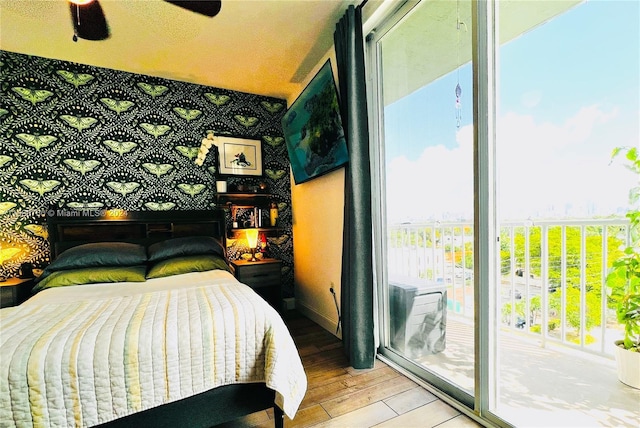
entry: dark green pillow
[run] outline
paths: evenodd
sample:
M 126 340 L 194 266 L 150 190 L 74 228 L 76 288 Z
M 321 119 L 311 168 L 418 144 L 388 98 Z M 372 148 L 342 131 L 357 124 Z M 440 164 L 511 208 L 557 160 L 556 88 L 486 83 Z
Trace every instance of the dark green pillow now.
M 53 272 L 47 277 L 42 280 L 33 288 L 32 292 L 35 293 L 48 288 L 95 283 L 134 282 L 145 282 L 145 278 L 146 266 L 142 265 L 140 266 L 116 267 L 96 267 L 77 269 L 72 269 Z
M 152 265 L 146 275 L 147 279 L 157 278 L 187 273 L 194 272 L 199 272 L 218 269 L 230 271 L 225 259 L 217 255 L 212 255 L 207 255 L 183 256 L 160 261 Z
M 145 247 L 138 244 L 119 242 L 101 242 L 84 244 L 70 248 L 61 253 L 52 263 L 45 268 L 38 281 L 42 281 L 47 277 L 54 272 L 64 270 L 97 267 L 136 266 L 146 264 L 147 259 Z
M 203 236 L 196 236 L 192 237 L 188 237 L 172 238 L 150 245 L 147 250 L 149 262 L 154 262 L 171 258 L 183 256 L 209 254 L 216 254 L 224 258 L 226 254 L 221 243 L 213 237 Z

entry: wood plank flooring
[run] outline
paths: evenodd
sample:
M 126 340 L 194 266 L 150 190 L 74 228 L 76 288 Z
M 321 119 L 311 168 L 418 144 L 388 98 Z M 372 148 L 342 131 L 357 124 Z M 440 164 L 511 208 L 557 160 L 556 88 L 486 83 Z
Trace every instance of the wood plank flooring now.
M 350 367 L 343 353 L 341 341 L 309 319 L 292 312 L 284 318 L 295 341 L 308 378 L 308 390 L 294 419 L 285 418 L 285 428 L 320 427 L 351 427 L 355 428 L 374 427 L 431 427 L 452 428 L 481 426 L 383 362 L 376 360 L 374 368 L 365 370 L 356 370 Z M 264 411 L 255 413 L 221 426 L 218 428 L 245 427 L 273 427 L 273 411 Z

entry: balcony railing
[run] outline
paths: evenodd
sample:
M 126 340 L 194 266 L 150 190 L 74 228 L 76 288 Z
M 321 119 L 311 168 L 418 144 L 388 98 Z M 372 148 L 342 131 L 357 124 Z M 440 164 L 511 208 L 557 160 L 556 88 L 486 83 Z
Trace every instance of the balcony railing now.
M 496 283 L 498 299 L 496 309 L 504 329 L 516 331 L 538 339 L 544 345 L 548 343 L 558 343 L 585 351 L 612 357 L 614 339 L 621 337 L 606 291 L 605 280 L 608 269 L 630 240 L 629 221 L 623 218 L 611 219 L 595 219 L 506 222 L 500 225 L 500 260 L 496 261 L 500 278 Z M 388 275 L 423 278 L 427 281 L 447 284 L 447 305 L 449 313 L 472 318 L 474 281 L 473 262 L 473 224 L 461 222 L 438 222 L 430 223 L 392 225 L 387 229 Z

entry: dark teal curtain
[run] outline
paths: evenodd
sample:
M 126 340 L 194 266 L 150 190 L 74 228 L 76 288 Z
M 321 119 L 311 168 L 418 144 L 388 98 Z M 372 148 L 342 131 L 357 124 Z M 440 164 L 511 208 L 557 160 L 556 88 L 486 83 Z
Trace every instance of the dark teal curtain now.
M 343 344 L 351 366 L 357 369 L 373 367 L 375 356 L 373 313 L 372 223 L 371 208 L 371 181 L 365 77 L 364 46 L 362 30 L 361 7 L 350 6 L 337 25 L 334 35 L 338 74 L 341 112 L 349 154 L 349 163 L 345 172 L 345 203 L 344 220 L 341 299 Z

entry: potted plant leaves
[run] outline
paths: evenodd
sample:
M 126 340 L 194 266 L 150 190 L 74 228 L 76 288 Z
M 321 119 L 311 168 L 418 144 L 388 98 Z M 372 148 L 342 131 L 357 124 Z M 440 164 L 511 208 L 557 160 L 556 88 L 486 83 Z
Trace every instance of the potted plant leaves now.
M 630 208 L 626 215 L 629 220 L 630 241 L 627 247 L 623 249 L 621 256 L 613 262 L 606 279 L 607 290 L 611 302 L 615 305 L 617 319 L 624 329 L 624 335 L 623 339 L 616 341 L 615 353 L 619 380 L 632 387 L 640 389 L 640 187 L 631 188 L 629 195 L 630 201 Z M 613 151 L 612 159 L 620 155 L 624 155 L 627 161 L 624 165 L 640 178 L 640 154 L 637 148 L 618 148 Z

